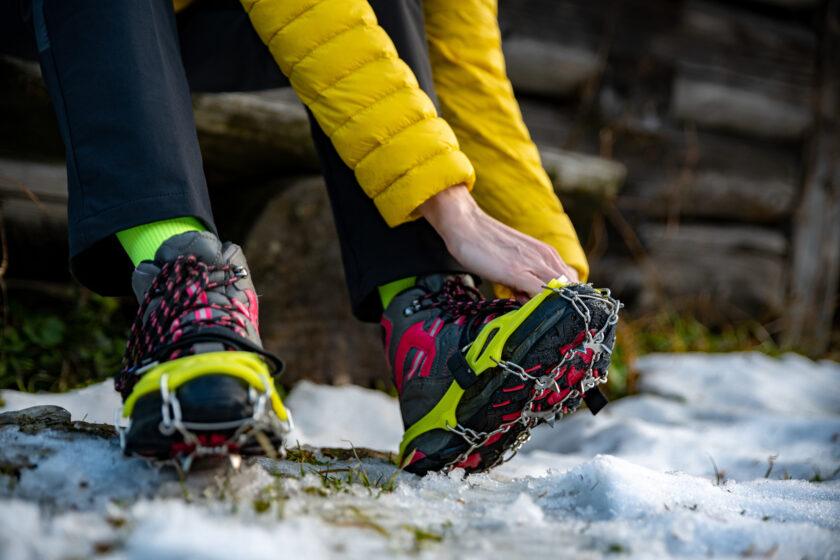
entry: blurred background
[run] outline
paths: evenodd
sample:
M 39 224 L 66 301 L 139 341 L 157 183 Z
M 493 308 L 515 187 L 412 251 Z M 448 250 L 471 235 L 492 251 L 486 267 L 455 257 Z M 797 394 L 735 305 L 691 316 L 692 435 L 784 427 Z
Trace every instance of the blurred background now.
M 593 283 L 610 288 L 626 304 L 609 388 L 614 397 L 634 392 L 633 358 L 652 351 L 725 351 L 755 349 L 773 354 L 792 349 L 815 358 L 840 358 L 840 165 L 840 76 L 840 3 L 836 0 L 500 0 L 499 13 L 509 74 L 528 125 L 556 189 L 590 257 Z M 265 345 L 287 361 L 286 386 L 302 378 L 328 383 L 355 383 L 393 391 L 375 325 L 360 325 L 349 312 L 335 231 L 303 108 L 290 89 L 267 92 L 193 95 L 195 117 L 221 236 L 244 245 L 261 298 L 261 326 Z M 24 390 L 62 390 L 114 375 L 136 306 L 133 301 L 101 298 L 75 284 L 67 271 L 66 184 L 62 142 L 37 64 L 0 56 L 0 223 L 3 330 L 0 387 Z

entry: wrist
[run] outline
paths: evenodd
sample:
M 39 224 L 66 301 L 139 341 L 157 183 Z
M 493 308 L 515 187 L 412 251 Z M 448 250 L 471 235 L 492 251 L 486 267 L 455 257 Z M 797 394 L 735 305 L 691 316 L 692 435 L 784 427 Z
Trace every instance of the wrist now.
M 436 194 L 418 207 L 419 211 L 442 236 L 452 227 L 462 222 L 477 211 L 480 211 L 465 184 L 461 183 L 450 187 Z

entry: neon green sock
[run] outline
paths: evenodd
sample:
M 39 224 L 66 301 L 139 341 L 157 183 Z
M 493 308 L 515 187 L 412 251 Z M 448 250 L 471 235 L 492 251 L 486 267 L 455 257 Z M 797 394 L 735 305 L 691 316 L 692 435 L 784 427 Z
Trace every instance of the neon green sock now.
M 166 240 L 175 235 L 192 231 L 208 231 L 206 227 L 197 219 L 193 217 L 181 217 L 183 218 L 168 219 L 138 226 L 115 233 L 118 239 L 135 266 L 145 260 L 153 260 L 157 250 Z
M 395 281 L 378 287 L 378 289 L 382 303 L 383 309 L 387 308 L 387 307 L 395 296 L 402 291 L 412 286 L 416 283 L 417 276 L 413 276 Z

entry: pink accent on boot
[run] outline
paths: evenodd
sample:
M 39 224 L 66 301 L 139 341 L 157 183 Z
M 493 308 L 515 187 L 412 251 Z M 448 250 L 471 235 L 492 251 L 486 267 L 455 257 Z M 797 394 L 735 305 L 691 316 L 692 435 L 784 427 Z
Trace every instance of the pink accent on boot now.
M 255 293 L 251 290 L 244 290 L 249 303 L 250 319 L 254 326 L 259 337 L 259 322 L 258 299 Z
M 418 351 L 422 350 L 427 353 L 427 358 L 420 369 L 418 377 L 426 377 L 430 374 L 432 365 L 434 361 L 436 353 L 434 337 L 424 331 L 422 323 L 417 323 L 408 328 L 400 339 L 393 368 L 397 377 L 396 373 L 400 371 L 400 376 L 404 374 L 402 370 L 409 352 L 412 348 L 416 348 Z M 397 390 L 401 390 L 401 382 Z
M 408 464 L 412 464 L 426 457 L 426 455 L 422 452 L 418 450 L 415 450 L 411 456 L 411 460 Z M 407 466 L 409 465 L 405 465 L 403 466 Z
M 481 461 L 481 455 L 477 452 L 467 457 L 465 460 L 461 462 L 456 465 L 457 468 L 474 468 L 478 467 Z
M 484 447 L 490 446 L 491 445 L 497 442 L 501 438 L 503 434 L 502 432 L 498 432 L 498 433 L 493 434 L 489 437 L 488 438 L 484 445 Z

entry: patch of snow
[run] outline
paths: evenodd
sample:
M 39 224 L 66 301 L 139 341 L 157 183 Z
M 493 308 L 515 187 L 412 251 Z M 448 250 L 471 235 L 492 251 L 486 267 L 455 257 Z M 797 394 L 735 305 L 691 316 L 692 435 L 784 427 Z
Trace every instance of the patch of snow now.
M 701 354 L 649 355 L 638 360 L 643 394 L 613 402 L 593 419 L 584 409 L 558 423 L 555 429 L 544 427 L 535 430 L 532 440 L 526 447 L 530 454 L 526 459 L 516 459 L 504 468 L 512 474 L 532 474 L 542 461 L 557 468 L 568 468 L 597 454 L 611 454 L 660 471 L 681 471 L 698 476 L 716 478 L 716 472 L 727 479 L 744 480 L 785 477 L 804 479 L 837 477 L 840 466 L 840 364 L 833 362 L 814 362 L 793 354 L 774 359 L 755 353 L 713 355 Z M 551 452 L 542 455 L 534 450 Z
M 774 359 L 754 354 L 710 355 L 653 355 L 640 360 L 643 394 L 618 400 L 594 418 L 584 410 L 558 423 L 554 429 L 539 429 L 519 457 L 490 473 L 462 478 L 460 471 L 423 477 L 400 473 L 386 460 L 370 458 L 337 460 L 319 454 L 315 463 L 253 459 L 236 472 L 220 466 L 194 470 L 183 482 L 172 468 L 152 468 L 143 461 L 122 459 L 115 440 L 50 431 L 28 435 L 11 426 L 0 430 L 0 558 L 90 557 L 101 553 L 110 558 L 277 558 L 284 555 L 312 558 L 520 558 L 555 557 L 600 558 L 622 553 L 638 557 L 709 557 L 840 558 L 840 365 L 790 356 Z M 288 397 L 301 443 L 348 448 L 349 444 L 395 451 L 402 434 L 398 404 L 384 394 L 355 387 L 324 387 L 301 382 Z M 40 395 L 23 405 L 62 404 L 77 418 L 90 413 L 80 391 L 65 395 Z M 828 482 L 808 482 L 817 475 Z
M 292 412 L 295 423 L 295 429 L 288 439 L 292 444 L 296 441 L 319 447 L 345 447 L 352 446 L 394 451 L 398 449 L 403 433 L 401 416 L 396 401 L 384 393 L 351 385 L 339 386 L 322 386 L 303 380 L 296 384 L 288 396 L 285 403 Z
M 19 477 L 3 485 L 4 477 L 0 475 L 0 497 L 9 492 L 14 498 L 36 501 L 54 508 L 64 509 L 71 508 L 83 510 L 100 508 L 112 500 L 135 499 L 144 495 L 150 495 L 157 485 L 159 471 L 141 460 L 123 460 L 120 456 L 119 442 L 115 439 L 107 440 L 95 436 L 76 434 L 71 438 L 66 434 L 49 430 L 33 435 L 21 433 L 15 428 L 0 429 L 0 464 L 19 465 Z M 26 462 L 35 466 L 27 468 Z
M 18 410 L 35 406 L 50 404 L 62 407 L 69 411 L 73 421 L 84 421 L 92 423 L 102 423 L 112 425 L 114 420 L 114 413 L 121 405 L 120 395 L 114 389 L 113 381 L 110 380 L 83 388 L 63 393 L 27 393 L 10 390 L 0 390 L 0 402 L 6 403 L 0 407 L 0 412 L 5 411 Z
M 175 501 L 151 501 L 138 503 L 130 512 L 131 523 L 135 527 L 126 543 L 126 547 L 134 557 L 155 559 L 196 558 L 227 560 L 231 558 L 324 558 L 328 556 L 331 542 L 322 536 L 330 529 L 323 523 L 311 518 L 291 519 L 281 524 L 264 523 L 249 517 L 232 520 L 229 510 L 214 511 L 210 508 L 197 507 Z

